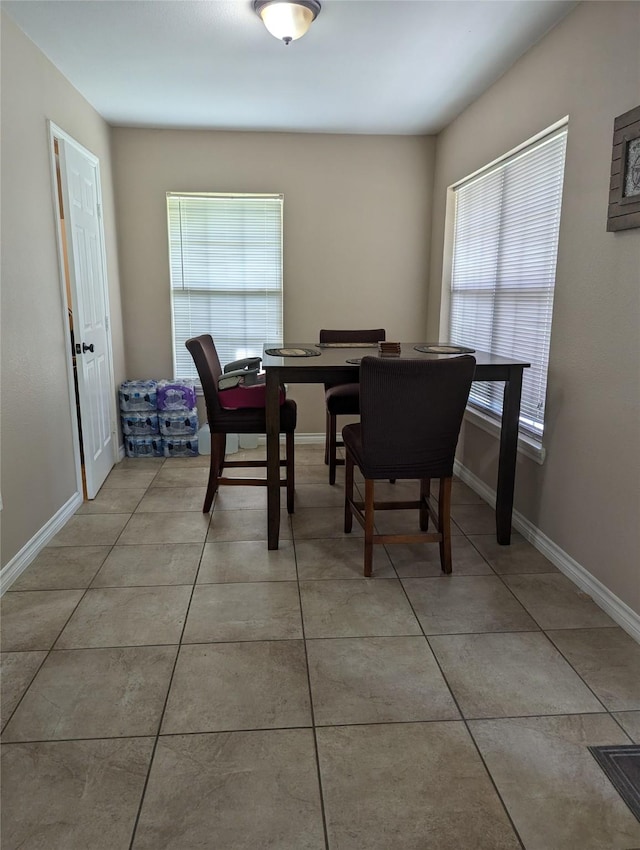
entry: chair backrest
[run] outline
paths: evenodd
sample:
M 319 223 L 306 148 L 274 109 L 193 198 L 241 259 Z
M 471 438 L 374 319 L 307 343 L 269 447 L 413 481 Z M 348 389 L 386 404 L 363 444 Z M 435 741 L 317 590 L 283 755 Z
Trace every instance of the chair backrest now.
M 321 329 L 319 335 L 319 343 L 344 343 L 353 342 L 374 343 L 386 340 L 386 334 L 384 329 L 346 330 L 341 330 Z
M 185 344 L 193 359 L 197 369 L 204 395 L 208 418 L 210 425 L 214 423 L 216 417 L 222 410 L 218 396 L 218 379 L 222 373 L 222 369 L 212 336 L 207 333 L 199 336 L 188 339 Z
M 363 467 L 365 478 L 437 478 L 452 475 L 456 446 L 475 368 L 475 357 L 466 355 L 461 357 L 434 360 L 363 357 L 360 367 L 360 403 Z
M 381 341 L 385 341 L 386 337 L 385 329 L 378 329 L 348 330 L 340 329 L 321 329 L 319 333 L 319 343 L 375 343 Z M 336 386 L 340 386 L 340 382 L 337 383 L 325 383 L 324 387 L 326 391 Z

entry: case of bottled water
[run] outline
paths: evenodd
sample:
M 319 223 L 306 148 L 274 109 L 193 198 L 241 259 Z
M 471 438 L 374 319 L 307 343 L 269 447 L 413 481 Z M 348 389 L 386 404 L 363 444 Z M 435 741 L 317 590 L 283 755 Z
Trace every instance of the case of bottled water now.
M 125 436 L 125 449 L 127 457 L 133 458 L 150 457 L 162 457 L 164 450 L 163 439 L 158 436 Z
M 195 382 L 190 379 L 179 379 L 173 382 L 166 380 L 162 380 L 158 382 L 157 393 L 157 404 L 158 410 L 164 411 L 175 410 L 193 410 L 196 406 L 196 397 Z
M 155 412 L 157 408 L 157 381 L 153 380 L 128 380 L 121 384 L 119 390 L 119 403 L 121 412 L 144 411 L 151 411 Z
M 164 448 L 164 456 L 168 458 L 173 457 L 190 457 L 198 455 L 198 440 L 197 435 L 188 437 L 163 438 Z
M 198 430 L 198 416 L 197 409 L 189 410 L 161 410 L 158 415 L 160 432 L 164 437 L 185 436 L 195 435 Z
M 131 436 L 157 435 L 159 432 L 159 424 L 157 412 L 138 412 L 132 411 L 125 413 L 121 413 L 122 430 L 124 435 Z

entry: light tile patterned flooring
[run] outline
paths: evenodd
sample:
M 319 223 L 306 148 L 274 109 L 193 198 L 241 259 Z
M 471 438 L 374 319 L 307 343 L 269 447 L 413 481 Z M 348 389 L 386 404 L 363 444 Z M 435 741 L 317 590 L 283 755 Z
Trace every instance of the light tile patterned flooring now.
M 459 481 L 454 484 L 454 575 L 441 576 L 436 545 L 376 547 L 373 579 L 362 578 L 362 533 L 342 534 L 342 468 L 337 487 L 329 487 L 320 446 L 298 446 L 296 512 L 290 521 L 284 510 L 280 550 L 266 551 L 266 491 L 261 488 L 223 488 L 211 517 L 201 514 L 209 458 L 124 461 L 112 472 L 97 499 L 82 508 L 2 598 L 3 850 L 250 850 L 616 850 L 640 849 L 640 827 L 587 750 L 587 745 L 640 742 L 640 647 L 518 534 L 509 548 L 494 543 L 492 510 Z M 390 529 L 415 519 L 404 512 L 384 515 L 379 527 Z M 379 487 L 401 492 L 407 483 Z

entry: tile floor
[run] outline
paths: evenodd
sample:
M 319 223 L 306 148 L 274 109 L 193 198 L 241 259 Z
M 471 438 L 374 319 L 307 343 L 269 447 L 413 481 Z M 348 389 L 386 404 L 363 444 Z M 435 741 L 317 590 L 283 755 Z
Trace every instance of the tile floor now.
M 440 575 L 437 545 L 377 547 L 373 579 L 362 578 L 361 530 L 342 534 L 342 469 L 337 487 L 329 487 L 320 446 L 298 446 L 296 514 L 290 520 L 284 511 L 280 550 L 266 551 L 265 489 L 223 488 L 211 517 L 200 514 L 209 458 L 124 461 L 112 472 L 97 499 L 80 510 L 2 598 L 3 850 L 250 850 L 638 850 L 640 827 L 587 750 L 587 746 L 640 742 L 640 647 L 519 535 L 507 549 L 494 543 L 492 510 L 460 482 L 454 483 L 454 575 Z M 396 528 L 410 518 L 405 514 L 384 514 L 380 528 Z

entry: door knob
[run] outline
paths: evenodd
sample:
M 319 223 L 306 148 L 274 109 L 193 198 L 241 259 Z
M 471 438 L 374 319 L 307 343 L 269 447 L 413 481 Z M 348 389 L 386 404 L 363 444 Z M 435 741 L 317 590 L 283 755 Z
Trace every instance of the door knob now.
M 84 353 L 87 351 L 94 352 L 94 346 L 93 344 L 87 345 L 87 344 L 83 342 L 82 345 L 82 352 Z

